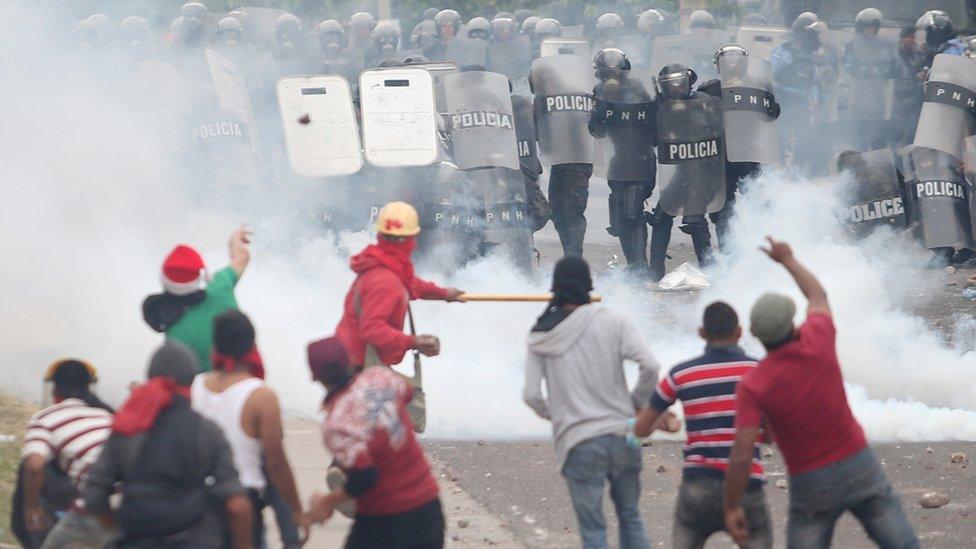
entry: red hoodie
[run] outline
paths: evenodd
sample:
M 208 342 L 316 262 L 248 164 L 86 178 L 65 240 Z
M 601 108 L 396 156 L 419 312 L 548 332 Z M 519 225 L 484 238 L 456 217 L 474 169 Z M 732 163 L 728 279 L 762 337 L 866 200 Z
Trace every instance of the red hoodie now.
M 414 243 L 413 238 L 399 244 L 380 239 L 378 243 L 367 247 L 364 251 L 352 258 L 350 264 L 353 271 L 358 275 L 345 298 L 343 315 L 336 329 L 336 335 L 346 348 L 351 364 L 359 366 L 364 364 L 367 344 L 374 345 L 383 364 L 392 365 L 400 363 L 405 355 L 414 346 L 414 337 L 403 333 L 409 299 L 443 299 L 447 297 L 447 290 L 415 276 L 410 258 Z M 354 299 L 358 292 L 362 311 L 361 318 L 357 318 Z

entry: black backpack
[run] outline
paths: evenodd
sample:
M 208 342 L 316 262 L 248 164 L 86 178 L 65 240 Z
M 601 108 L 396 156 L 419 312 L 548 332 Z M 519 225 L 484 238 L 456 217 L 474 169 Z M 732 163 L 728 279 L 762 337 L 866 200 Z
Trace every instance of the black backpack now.
M 206 482 L 204 464 L 200 463 L 198 440 L 202 417 L 190 409 L 188 400 L 176 396 L 172 405 L 161 413 L 152 429 L 145 434 L 140 448 L 126 468 L 127 473 L 121 487 L 122 501 L 115 518 L 125 541 L 168 538 L 187 532 L 200 523 L 208 511 L 210 504 Z

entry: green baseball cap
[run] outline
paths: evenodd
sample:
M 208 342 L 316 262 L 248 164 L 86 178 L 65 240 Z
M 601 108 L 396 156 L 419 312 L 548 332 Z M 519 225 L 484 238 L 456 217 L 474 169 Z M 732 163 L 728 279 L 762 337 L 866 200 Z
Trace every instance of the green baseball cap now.
M 793 321 L 796 310 L 793 300 L 785 295 L 773 293 L 766 293 L 758 299 L 751 310 L 750 319 L 750 332 L 764 344 L 773 344 L 785 341 L 793 331 Z

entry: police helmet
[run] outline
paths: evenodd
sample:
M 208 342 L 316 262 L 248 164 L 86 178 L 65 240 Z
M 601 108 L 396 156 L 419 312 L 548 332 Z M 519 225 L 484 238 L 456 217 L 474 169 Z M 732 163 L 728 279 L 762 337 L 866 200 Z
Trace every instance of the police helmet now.
M 680 63 L 671 63 L 664 66 L 659 73 L 657 81 L 660 93 L 668 99 L 678 100 L 687 98 L 691 93 L 692 87 L 697 80 L 697 73 L 685 65 Z
M 513 13 L 505 11 L 500 11 L 493 16 L 492 20 L 501 19 L 510 19 L 514 20 L 515 16 Z
M 500 42 L 508 41 L 514 38 L 517 33 L 517 25 L 515 21 L 511 19 L 504 18 L 502 19 L 496 19 L 491 22 L 491 31 L 495 41 Z
M 389 23 L 381 23 L 372 31 L 372 38 L 376 46 L 381 49 L 391 49 L 395 50 L 398 46 L 399 38 L 399 32 L 396 27 Z
M 654 34 L 656 31 L 658 26 L 665 21 L 664 17 L 657 9 L 648 9 L 641 13 L 638 19 L 637 26 L 640 31 L 645 34 Z
M 376 26 L 376 21 L 373 15 L 367 12 L 357 12 L 350 17 L 349 22 L 349 26 L 350 30 L 358 30 L 367 29 L 370 34 Z
M 521 34 L 531 35 L 535 33 L 536 27 L 538 23 L 541 19 L 536 16 L 530 16 L 523 21 L 520 26 L 520 30 Z
M 452 36 L 456 35 L 461 25 L 461 18 L 457 11 L 449 9 L 446 9 L 439 12 L 434 19 L 437 30 L 437 35 L 442 37 L 442 32 L 445 27 L 450 27 L 453 29 Z
M 485 40 L 490 40 L 491 36 L 491 24 L 485 17 L 473 17 L 468 23 L 467 28 L 468 38 L 475 38 Z
M 290 13 L 285 13 L 278 17 L 275 23 L 275 30 L 278 35 L 289 33 L 296 33 L 302 30 L 302 21 L 296 16 Z
M 132 45 L 137 45 L 146 41 L 149 35 L 150 29 L 148 22 L 143 17 L 137 16 L 128 16 L 121 21 L 120 26 L 120 31 L 127 42 Z
M 715 66 L 718 67 L 721 57 L 728 54 L 735 55 L 747 56 L 748 52 L 741 45 L 734 43 L 728 43 L 719 48 L 714 55 L 713 60 Z
M 617 32 L 624 27 L 624 21 L 618 14 L 611 12 L 602 14 L 596 21 L 595 26 L 598 35 L 603 36 L 611 35 Z
M 916 29 L 926 31 L 925 40 L 927 45 L 933 48 L 937 48 L 948 40 L 956 37 L 957 35 L 951 20 L 946 12 L 939 10 L 930 10 L 921 16 L 916 23 Z
M 689 22 L 688 26 L 692 29 L 697 28 L 714 28 L 715 24 L 715 20 L 711 13 L 705 10 L 697 10 L 692 12 L 689 18 Z
M 195 17 L 201 20 L 208 12 L 207 7 L 201 3 L 195 2 L 187 2 L 181 7 L 180 14 L 187 17 Z
M 534 32 L 539 38 L 552 37 L 557 37 L 561 35 L 561 25 L 555 18 L 545 18 L 540 20 L 536 23 Z
M 627 71 L 631 70 L 631 65 L 625 53 L 621 50 L 617 48 L 604 48 L 597 53 L 594 58 L 593 63 L 597 78 L 601 80 L 605 80 L 616 75 L 621 71 Z
M 862 10 L 856 15 L 855 22 L 855 27 L 857 32 L 863 32 L 865 29 L 872 28 L 876 30 L 880 28 L 883 18 L 883 13 L 878 9 L 873 7 Z

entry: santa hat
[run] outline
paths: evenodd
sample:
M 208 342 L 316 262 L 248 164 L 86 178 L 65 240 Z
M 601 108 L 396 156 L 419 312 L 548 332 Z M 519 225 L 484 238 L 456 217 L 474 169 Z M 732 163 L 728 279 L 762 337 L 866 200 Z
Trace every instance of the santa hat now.
M 163 288 L 167 293 L 179 296 L 188 295 L 200 289 L 205 267 L 203 260 L 199 253 L 191 247 L 184 245 L 178 245 L 167 257 L 163 263 L 161 279 Z

